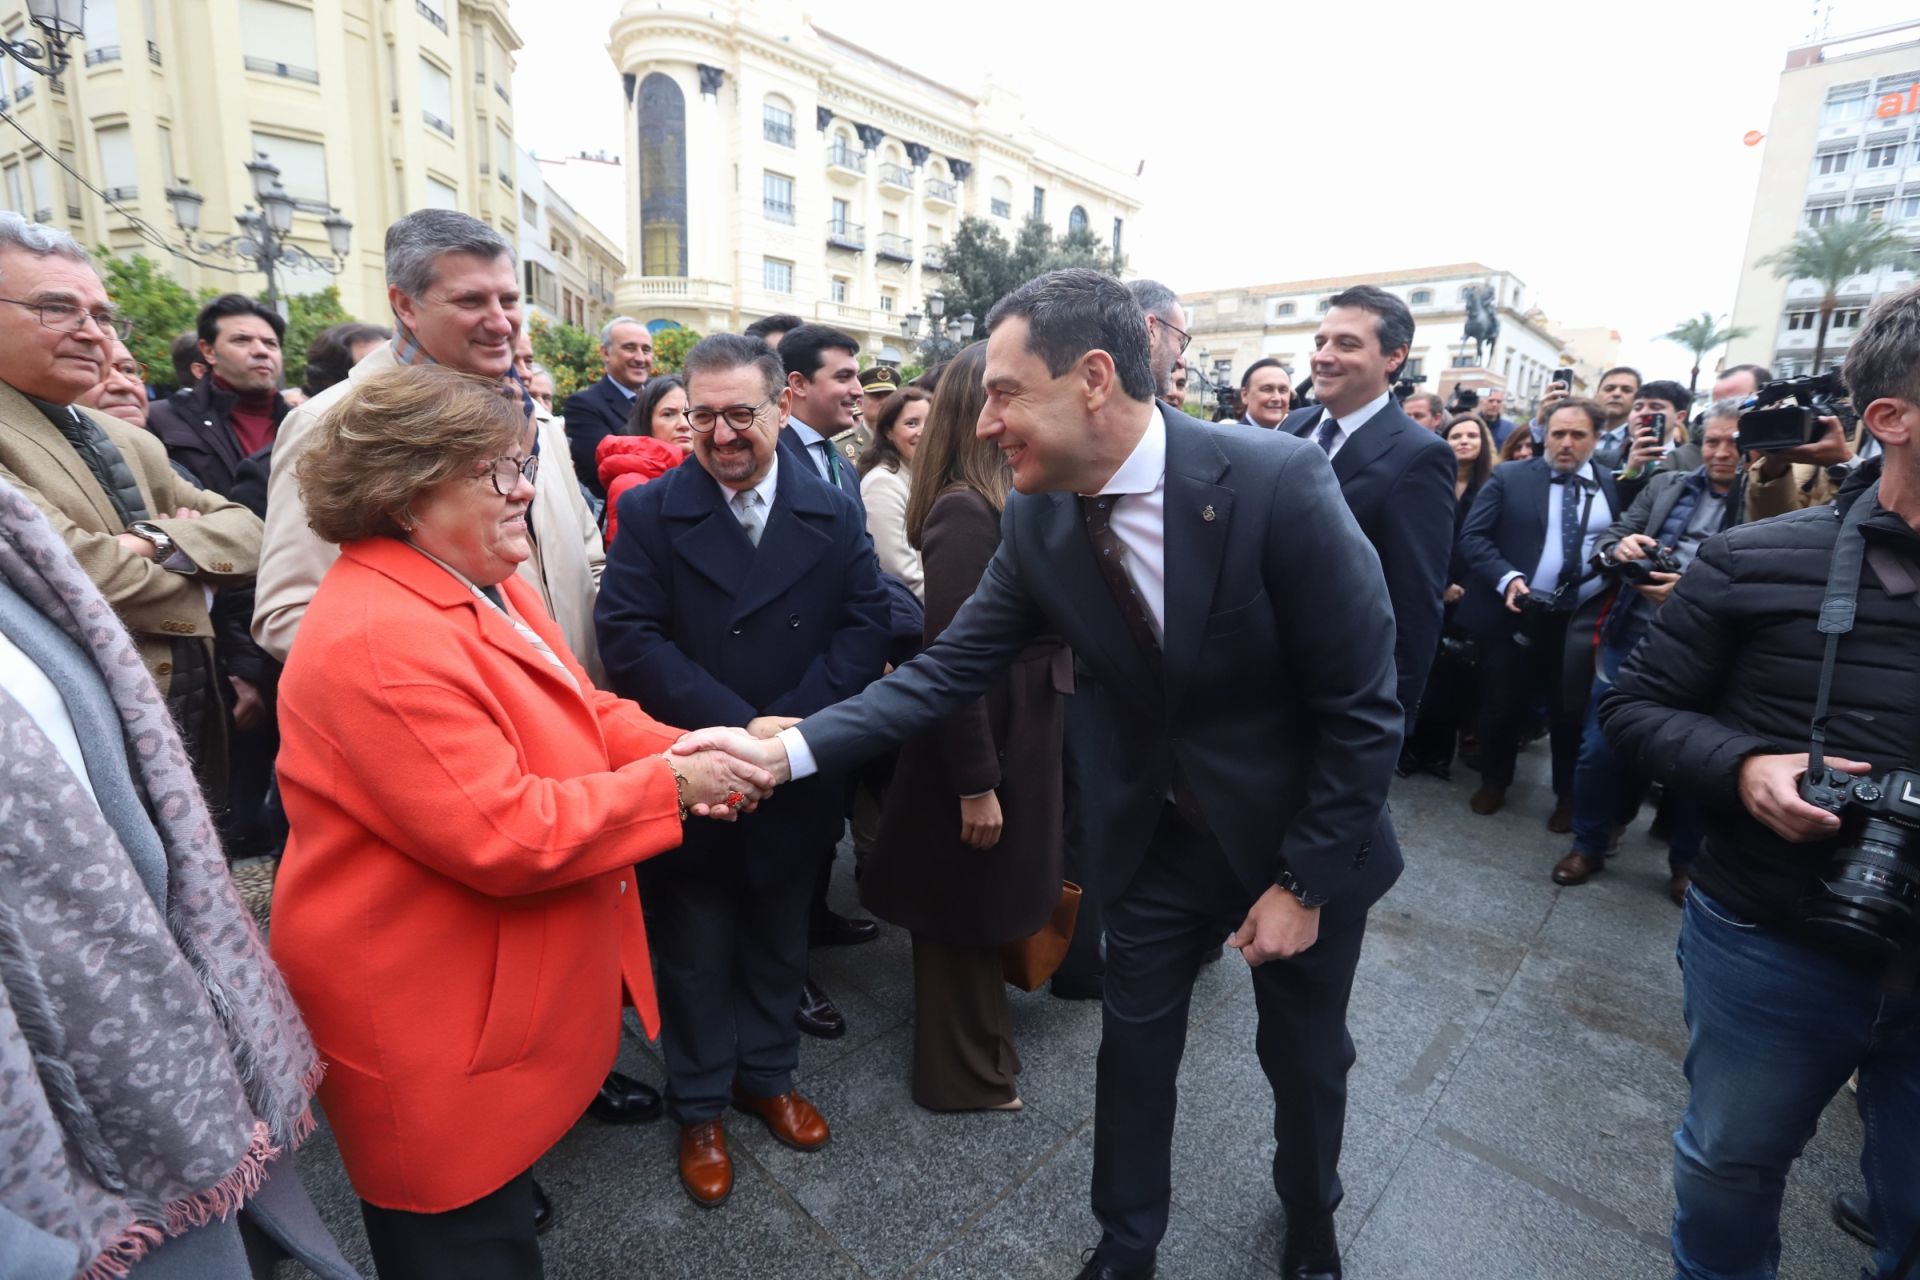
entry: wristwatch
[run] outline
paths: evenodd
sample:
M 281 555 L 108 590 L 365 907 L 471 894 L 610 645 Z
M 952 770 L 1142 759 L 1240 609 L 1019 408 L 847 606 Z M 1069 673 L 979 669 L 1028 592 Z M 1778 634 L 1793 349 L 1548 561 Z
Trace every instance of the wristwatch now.
M 1313 894 L 1305 889 L 1290 870 L 1282 869 L 1276 877 L 1276 884 L 1286 892 L 1295 897 L 1303 907 L 1314 908 L 1323 906 L 1327 900 L 1324 895 Z
M 157 562 L 164 561 L 172 555 L 176 549 L 176 543 L 168 533 L 153 523 L 146 521 L 134 521 L 127 528 L 127 532 L 150 542 L 155 548 L 156 553 L 154 558 Z

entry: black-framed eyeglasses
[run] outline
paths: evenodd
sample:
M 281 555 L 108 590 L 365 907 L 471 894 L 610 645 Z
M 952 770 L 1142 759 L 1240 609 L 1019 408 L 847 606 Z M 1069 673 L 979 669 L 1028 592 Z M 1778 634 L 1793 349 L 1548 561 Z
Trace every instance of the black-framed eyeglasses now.
M 703 408 L 689 408 L 685 414 L 686 420 L 694 431 L 705 434 L 713 431 L 721 417 L 736 431 L 747 429 L 755 423 L 761 411 L 774 401 L 774 396 L 769 397 L 755 405 L 734 405 L 718 410 Z
M 519 478 L 523 475 L 529 484 L 535 483 L 540 462 L 539 455 L 530 455 L 524 458 L 507 456 L 495 459 L 486 464 L 488 476 L 497 494 L 503 497 L 511 496 Z
M 60 302 L 35 302 L 10 298 L 0 298 L 0 302 L 5 302 L 34 311 L 43 326 L 68 332 L 78 332 L 84 329 L 89 319 L 104 333 L 124 341 L 133 332 L 133 320 L 110 312 L 91 312 L 75 304 Z
M 1157 315 L 1150 315 L 1155 322 L 1178 335 L 1180 341 L 1177 350 L 1177 354 L 1183 354 L 1191 342 L 1191 334 Z

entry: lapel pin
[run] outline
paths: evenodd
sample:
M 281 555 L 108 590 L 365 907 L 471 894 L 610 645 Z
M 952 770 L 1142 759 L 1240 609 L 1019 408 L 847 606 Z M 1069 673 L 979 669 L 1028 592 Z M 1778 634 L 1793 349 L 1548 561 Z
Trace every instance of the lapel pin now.
M 1203 506 L 1201 515 L 1204 522 L 1212 523 L 1216 518 L 1216 513 L 1214 507 L 1210 505 Z

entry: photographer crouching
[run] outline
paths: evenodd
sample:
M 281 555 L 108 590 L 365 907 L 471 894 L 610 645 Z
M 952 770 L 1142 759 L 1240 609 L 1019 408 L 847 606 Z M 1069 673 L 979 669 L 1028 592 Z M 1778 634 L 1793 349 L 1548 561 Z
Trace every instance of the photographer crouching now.
M 1671 1241 L 1677 1275 L 1687 1280 L 1774 1276 L 1780 1252 L 1779 1215 L 1786 1176 L 1829 1102 L 1857 1069 L 1876 1277 L 1907 1275 L 1920 1248 L 1920 934 L 1920 773 L 1920 704 L 1920 286 L 1887 297 L 1874 307 L 1846 357 L 1845 384 L 1882 453 L 1849 476 L 1834 504 L 1739 527 L 1707 540 L 1598 710 L 1614 750 L 1703 801 L 1707 836 L 1685 902 L 1677 955 L 1684 975 L 1689 1102 L 1675 1140 L 1676 1211 Z

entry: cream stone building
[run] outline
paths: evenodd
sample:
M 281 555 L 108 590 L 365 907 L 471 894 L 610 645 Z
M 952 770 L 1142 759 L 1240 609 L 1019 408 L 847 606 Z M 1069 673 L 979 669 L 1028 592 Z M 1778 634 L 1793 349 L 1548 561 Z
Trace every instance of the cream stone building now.
M 614 288 L 625 271 L 621 252 L 615 241 L 591 222 L 547 179 L 549 167 L 524 149 L 517 152 L 519 188 L 519 244 L 526 311 L 556 323 L 571 323 L 595 331 L 614 315 Z
M 787 0 L 630 0 L 612 27 L 609 50 L 625 84 L 628 273 L 616 290 L 619 311 L 709 332 L 738 329 L 760 316 L 784 312 L 832 323 L 859 337 L 870 353 L 902 342 L 900 322 L 938 288 L 943 245 L 965 215 L 988 219 L 1011 239 L 1029 215 L 1039 216 L 1059 233 L 1079 228 L 1124 254 L 1140 205 L 1134 178 L 1030 127 L 1017 94 L 990 83 L 973 90 L 948 86 L 864 50 L 858 41 L 814 27 Z
M 8 205 L 70 231 L 84 243 L 155 258 L 185 285 L 259 292 L 266 281 L 250 266 L 239 276 L 172 257 L 142 239 L 122 216 L 53 163 L 61 159 L 172 244 L 182 243 L 167 190 L 188 185 L 203 197 L 201 239 L 219 240 L 237 231 L 232 217 L 256 202 L 247 162 L 263 151 L 280 170 L 280 183 L 296 204 L 289 241 L 324 259 L 331 257 L 324 219 L 334 211 L 353 224 L 345 270 L 338 278 L 314 269 L 281 271 L 282 291 L 301 294 L 337 282 L 347 311 L 374 322 L 388 317 L 381 247 L 386 227 L 406 211 L 428 206 L 464 209 L 519 240 L 511 77 L 519 38 L 499 0 L 86 0 L 84 37 L 69 47 L 74 59 L 57 80 L 38 77 L 16 63 L 0 59 L 0 85 L 12 112 L 45 149 L 27 143 L 13 129 L 0 130 L 0 175 Z M 17 7 L 0 30 L 17 37 L 25 15 Z M 207 262 L 238 267 L 235 259 L 200 254 Z
M 1750 332 L 1729 344 L 1725 363 L 1760 363 L 1784 377 L 1810 373 L 1824 287 L 1814 280 L 1783 280 L 1755 262 L 1790 243 L 1799 230 L 1845 219 L 1873 219 L 1895 223 L 1916 248 L 1903 264 L 1843 281 L 1821 361 L 1828 368 L 1839 366 L 1871 301 L 1915 281 L 1920 254 L 1920 20 L 1867 32 L 1812 42 L 1788 50 L 1769 126 L 1732 321 Z

